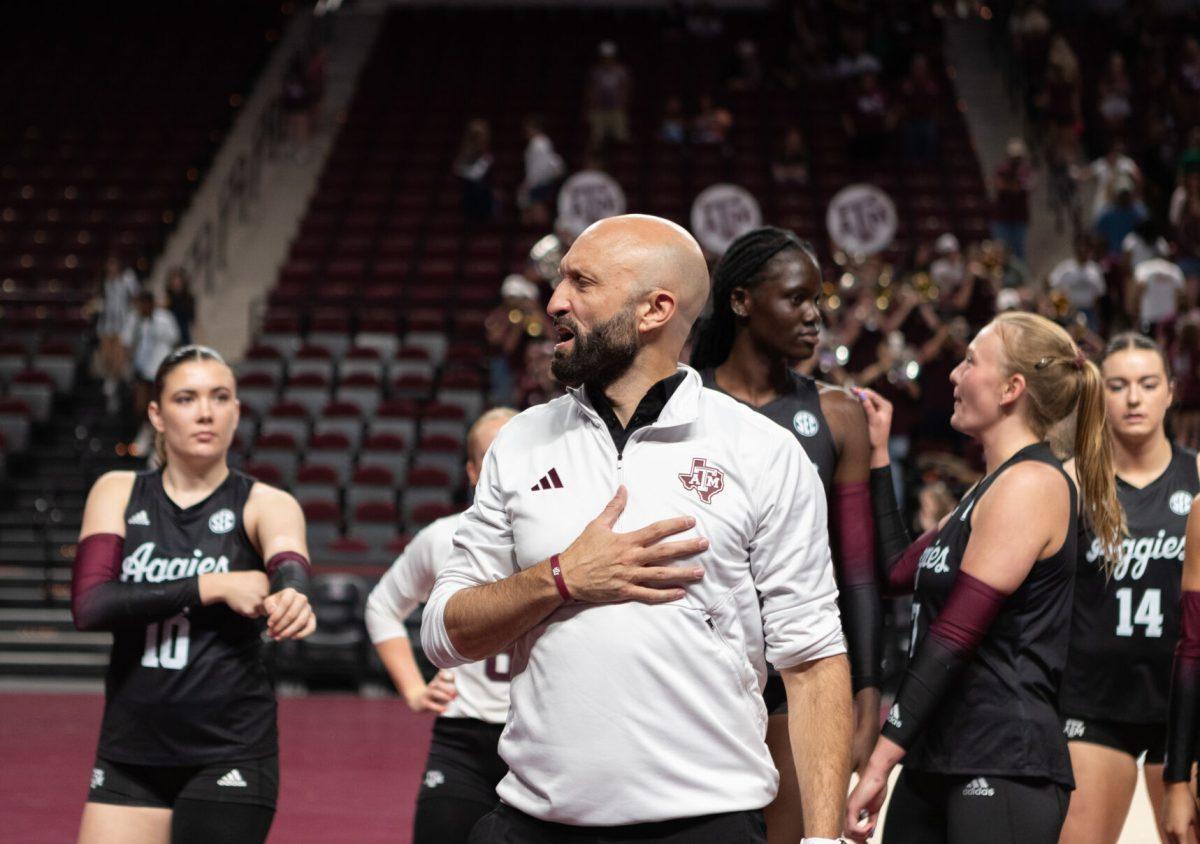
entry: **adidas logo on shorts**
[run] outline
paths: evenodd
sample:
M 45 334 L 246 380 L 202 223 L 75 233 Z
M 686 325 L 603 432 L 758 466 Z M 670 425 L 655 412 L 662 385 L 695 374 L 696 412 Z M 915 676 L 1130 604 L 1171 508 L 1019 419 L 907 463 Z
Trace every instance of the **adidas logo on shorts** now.
M 990 786 L 985 778 L 980 777 L 972 780 L 964 787 L 962 794 L 964 796 L 991 797 L 995 795 L 995 789 Z
M 424 785 L 428 788 L 435 788 L 441 785 L 445 782 L 445 775 L 439 770 L 433 769 L 426 772 L 424 778 Z
M 903 724 L 901 718 L 898 704 L 893 704 L 889 712 L 887 720 L 888 723 L 897 728 L 902 728 Z
M 228 787 L 248 787 L 248 783 L 243 777 L 237 768 L 231 770 L 217 781 L 217 786 Z
M 103 786 L 105 779 L 105 774 L 103 770 L 99 768 L 93 768 L 91 774 L 90 789 L 95 789 Z
M 144 509 L 131 516 L 127 521 L 127 524 L 131 525 L 146 526 L 150 526 L 150 521 L 147 513 Z

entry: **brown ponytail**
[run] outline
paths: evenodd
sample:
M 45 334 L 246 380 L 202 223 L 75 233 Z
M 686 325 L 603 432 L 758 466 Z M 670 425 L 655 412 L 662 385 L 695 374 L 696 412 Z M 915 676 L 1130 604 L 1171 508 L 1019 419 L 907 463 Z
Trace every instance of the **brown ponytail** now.
M 1076 412 L 1074 451 L 1084 515 L 1100 542 L 1105 558 L 1105 570 L 1109 573 L 1119 558 L 1125 526 L 1123 514 L 1116 496 L 1116 486 L 1103 392 L 1102 378 L 1098 367 L 1084 356 L 1064 329 L 1045 317 L 1025 312 L 1007 312 L 993 320 L 1003 344 L 1009 374 L 1020 374 L 1025 378 L 1028 422 L 1039 437 L 1045 438 L 1051 427 Z

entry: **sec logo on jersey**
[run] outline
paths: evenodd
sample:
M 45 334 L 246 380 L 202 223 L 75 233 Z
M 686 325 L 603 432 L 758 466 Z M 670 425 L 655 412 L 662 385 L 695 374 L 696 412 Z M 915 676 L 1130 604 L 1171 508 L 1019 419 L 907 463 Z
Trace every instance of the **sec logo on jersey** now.
M 1174 514 L 1181 516 L 1185 516 L 1189 513 L 1192 503 L 1193 498 L 1190 493 L 1181 490 L 1172 494 L 1169 500 L 1169 507 Z
M 805 437 L 812 437 L 816 435 L 820 428 L 820 423 L 814 414 L 808 411 L 801 410 L 794 415 L 793 422 L 793 427 L 798 434 Z
M 236 523 L 236 518 L 232 510 L 226 508 L 213 513 L 208 522 L 210 531 L 215 534 L 225 534 L 231 531 L 234 527 Z

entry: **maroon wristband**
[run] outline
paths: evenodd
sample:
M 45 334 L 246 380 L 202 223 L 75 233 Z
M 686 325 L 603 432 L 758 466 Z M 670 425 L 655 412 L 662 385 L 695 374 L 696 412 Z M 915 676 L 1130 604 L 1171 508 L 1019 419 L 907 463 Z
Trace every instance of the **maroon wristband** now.
M 558 554 L 551 556 L 550 560 L 551 572 L 556 586 L 564 602 L 571 602 L 573 599 L 563 577 Z

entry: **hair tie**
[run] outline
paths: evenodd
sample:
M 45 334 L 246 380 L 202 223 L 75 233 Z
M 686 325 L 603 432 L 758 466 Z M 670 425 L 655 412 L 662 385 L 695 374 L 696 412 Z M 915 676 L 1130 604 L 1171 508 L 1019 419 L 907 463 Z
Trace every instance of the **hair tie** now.
M 1075 369 L 1082 370 L 1087 359 L 1082 349 L 1078 347 L 1076 349 L 1076 355 L 1074 361 Z

